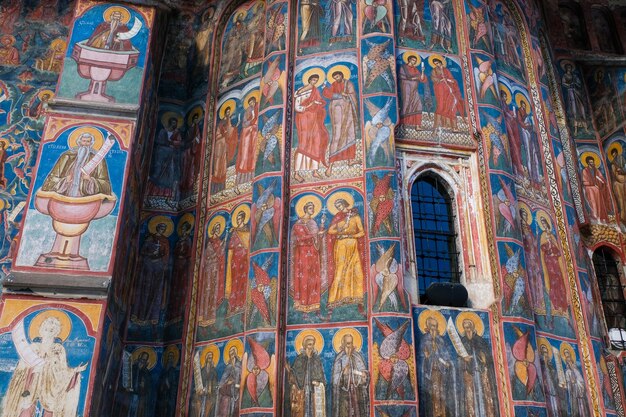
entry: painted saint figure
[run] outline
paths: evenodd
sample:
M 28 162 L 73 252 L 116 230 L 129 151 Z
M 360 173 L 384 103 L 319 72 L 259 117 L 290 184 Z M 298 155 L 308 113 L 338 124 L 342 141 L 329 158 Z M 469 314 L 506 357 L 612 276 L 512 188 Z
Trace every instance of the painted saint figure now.
M 200 375 L 202 383 L 202 389 L 195 392 L 194 403 L 195 417 L 214 417 L 217 396 L 218 384 L 218 378 L 217 369 L 215 368 L 214 353 L 212 350 L 208 350 L 205 356 L 205 363 L 200 372 Z
M 112 191 L 106 161 L 102 160 L 90 174 L 85 173 L 84 169 L 89 162 L 96 156 L 96 152 L 93 147 L 95 140 L 94 136 L 89 133 L 83 133 L 77 138 L 76 146 L 71 148 L 67 151 L 63 152 L 48 175 L 42 186 L 42 191 L 52 191 L 70 197 L 82 197 L 100 194 L 111 195 Z
M 99 49 L 104 49 L 116 51 L 131 51 L 133 48 L 129 39 L 124 39 L 120 38 L 120 34 L 127 32 L 130 32 L 128 26 L 124 23 L 122 21 L 124 17 L 121 10 L 123 10 L 128 13 L 127 9 L 119 8 L 120 10 L 116 9 L 110 14 L 109 21 L 99 24 L 94 30 L 87 42 L 87 46 Z
M 586 108 L 584 102 L 582 90 L 582 82 L 580 78 L 573 70 L 573 65 L 569 63 L 564 64 L 565 72 L 560 80 L 565 91 L 565 101 L 568 120 L 574 127 L 574 135 L 576 136 L 580 128 L 588 131 Z
M 242 362 L 236 347 L 233 346 L 228 349 L 228 360 L 219 382 L 217 404 L 215 417 L 235 417 L 239 416 L 240 383 L 242 374 Z
M 319 0 L 300 0 L 300 11 L 301 27 L 302 31 L 299 40 L 299 48 L 314 46 L 318 46 L 320 44 L 321 34 L 321 21 L 324 16 L 324 9 L 320 4 Z
M 302 213 L 298 213 L 299 217 L 291 230 L 291 250 L 293 261 L 291 269 L 291 283 L 295 310 L 302 312 L 306 315 L 311 312 L 320 311 L 321 294 L 323 289 L 323 285 L 327 283 L 327 266 L 325 260 L 326 252 L 323 225 L 319 227 L 314 218 L 317 214 L 314 201 L 309 201 L 304 205 Z
M 432 27 L 431 44 L 429 49 L 434 49 L 437 45 L 447 52 L 452 52 L 452 31 L 451 12 L 452 5 L 449 0 L 445 0 L 441 1 L 430 1 L 430 9 L 432 20 Z
M 462 327 L 461 336 L 461 341 L 469 356 L 460 359 L 459 370 L 463 387 L 463 399 L 461 403 L 465 409 L 464 416 L 473 417 L 494 417 L 498 416 L 497 394 L 491 350 L 489 343 L 478 334 L 477 325 L 483 326 L 480 317 L 474 313 L 461 314 L 457 319 L 457 327 L 460 321 Z
M 445 66 L 442 58 L 436 56 L 430 60 L 433 67 L 431 75 L 433 86 L 434 95 L 436 100 L 436 107 L 434 115 L 434 129 L 441 128 L 447 129 L 457 130 L 457 115 L 464 116 L 464 104 L 458 84 L 450 72 Z
M 359 313 L 364 314 L 365 283 L 363 261 L 360 254 L 365 252 L 363 240 L 365 235 L 362 220 L 356 208 L 351 208 L 347 200 L 339 198 L 334 202 L 335 215 L 328 230 L 329 251 L 332 247 L 333 254 L 328 276 L 332 278 L 328 292 L 328 315 L 331 316 L 333 308 L 345 304 L 358 304 Z
M 613 179 L 612 184 L 613 193 L 618 206 L 619 214 L 619 219 L 622 224 L 626 226 L 626 158 L 618 150 L 619 148 L 621 152 L 621 146 L 618 148 L 619 144 L 610 146 L 609 151 L 611 166 L 611 170 Z
M 536 184 L 541 184 L 542 180 L 541 173 L 540 152 L 537 137 L 534 128 L 532 115 L 528 111 L 528 106 L 526 100 L 520 97 L 518 101 L 520 106 L 516 113 L 522 148 L 525 152 L 526 156 L 525 165 L 527 171 L 532 182 Z
M 331 36 L 330 43 L 337 41 L 343 41 L 342 37 L 349 38 L 352 36 L 353 17 L 354 18 L 352 7 L 353 2 L 350 0 L 331 0 L 330 8 L 331 20 L 332 24 L 331 29 Z
M 167 313 L 168 321 L 173 320 L 181 320 L 184 314 L 188 283 L 190 276 L 191 263 L 189 261 L 192 255 L 193 245 L 191 234 L 193 230 L 192 224 L 187 221 L 183 220 L 179 227 L 179 237 L 173 249 L 174 256 L 172 270 L 172 276 L 170 285 L 170 295 L 168 301 Z
M 253 95 L 248 99 L 242 124 L 242 129 L 237 148 L 238 150 L 235 168 L 236 172 L 236 187 L 235 192 L 239 194 L 239 186 L 243 184 L 251 181 L 254 173 L 255 157 L 255 150 L 258 131 L 258 112 L 257 97 Z
M 349 333 L 342 335 L 340 347 L 332 367 L 332 417 L 350 417 L 357 416 L 366 417 L 369 413 L 369 395 L 368 391 L 369 379 L 369 374 L 366 363 L 361 353 L 357 351 L 353 335 Z
M 567 316 L 568 307 L 567 294 L 565 284 L 565 280 L 567 275 L 562 252 L 555 237 L 552 232 L 552 224 L 547 214 L 540 212 L 537 215 L 541 232 L 539 244 L 540 250 L 540 256 L 544 278 L 545 289 L 548 295 L 550 305 L 546 304 L 546 310 L 550 307 L 550 311 L 546 311 L 547 319 L 549 327 L 553 325 L 553 319 L 554 315 L 563 316 Z
M 422 115 L 423 107 L 421 98 L 419 92 L 419 85 L 426 81 L 424 72 L 423 63 L 421 69 L 417 69 L 418 59 L 417 55 L 410 55 L 407 60 L 406 64 L 402 65 L 399 70 L 400 90 L 400 97 L 402 105 L 400 115 L 400 123 L 407 126 L 420 127 L 422 122 Z
M 26 337 L 23 320 L 12 329 L 11 335 L 16 349 L 20 355 L 20 359 L 11 377 L 2 405 L 2 417 L 34 417 L 40 413 L 47 417 L 77 417 L 80 394 L 81 373 L 87 369 L 87 363 L 74 368 L 69 367 L 67 361 L 67 353 L 59 338 L 64 329 L 63 325 L 70 325 L 70 319 L 63 313 L 55 311 L 44 319 L 36 330 L 37 336 L 29 344 Z M 68 320 L 63 324 L 59 317 L 64 317 Z M 43 311 L 40 315 L 48 313 Z
M 356 92 L 354 85 L 350 80 L 346 79 L 344 72 L 339 70 L 332 72 L 331 76 L 334 81 L 331 85 L 324 88 L 322 93 L 325 98 L 329 100 L 329 111 L 331 122 L 331 127 L 332 135 L 330 139 L 329 150 L 329 166 L 326 171 L 326 176 L 331 176 L 334 162 L 345 160 L 354 160 L 356 156 L 356 147 L 358 124 L 358 112 Z
M 326 417 L 325 400 L 325 393 L 326 379 L 324 373 L 323 364 L 315 345 L 316 343 L 315 336 L 308 335 L 303 338 L 301 349 L 298 355 L 291 366 L 288 366 L 290 390 L 290 399 L 291 413 L 292 417 Z
M 563 360 L 565 364 L 565 378 L 567 393 L 567 397 L 570 410 L 569 411 L 568 416 L 575 417 L 585 417 L 590 416 L 587 400 L 587 393 L 585 383 L 583 377 L 576 364 L 575 354 L 573 348 L 566 342 L 562 342 L 561 351 L 563 356 Z
M 152 196 L 162 196 L 177 201 L 179 192 L 179 183 L 181 175 L 181 156 L 180 151 L 183 141 L 181 133 L 179 129 L 179 122 L 177 117 L 173 116 L 168 118 L 166 126 L 160 130 L 155 141 L 152 164 L 150 172 L 150 185 L 148 193 Z
M 212 170 L 211 185 L 211 193 L 217 193 L 225 188 L 228 164 L 233 158 L 237 148 L 238 134 L 237 125 L 233 125 L 232 118 L 232 112 L 234 108 L 234 103 L 232 106 L 225 102 L 220 113 L 220 119 L 217 125 L 213 153 L 214 157 Z
M 326 102 L 321 95 L 316 85 L 320 79 L 320 74 L 312 74 L 306 79 L 307 84 L 295 92 L 295 120 L 298 137 L 298 143 L 295 154 L 294 177 L 298 182 L 304 181 L 300 171 L 312 171 L 312 175 L 317 178 L 321 178 L 319 171 L 322 166 L 326 166 L 326 152 L 329 140 L 329 135 L 324 123 L 326 112 L 325 108 Z
M 606 180 L 596 165 L 596 158 L 600 158 L 595 154 L 588 154 L 584 161 L 585 168 L 582 171 L 582 184 L 586 202 L 589 208 L 589 215 L 594 221 L 608 222 L 609 204 L 607 200 L 608 193 Z
M 250 231 L 248 226 L 249 216 L 244 209 L 238 211 L 235 217 L 234 227 L 230 230 L 230 239 L 228 243 L 225 296 L 228 300 L 229 306 L 229 315 L 233 315 L 242 312 L 244 308 L 248 278 L 248 266 L 250 243 Z
M 198 320 L 201 325 L 207 325 L 215 322 L 217 309 L 224 299 L 225 269 L 225 242 L 223 238 L 225 222 L 223 216 L 217 216 L 209 224 L 207 243 L 205 252 L 204 279 L 201 283 L 200 296 L 200 300 L 198 308 Z

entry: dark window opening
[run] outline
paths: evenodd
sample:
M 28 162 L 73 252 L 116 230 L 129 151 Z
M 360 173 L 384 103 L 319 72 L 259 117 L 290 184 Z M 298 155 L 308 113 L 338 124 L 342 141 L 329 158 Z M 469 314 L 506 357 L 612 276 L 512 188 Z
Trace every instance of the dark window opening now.
M 626 302 L 624 294 L 626 289 L 621 280 L 620 275 L 620 267 L 618 262 L 610 249 L 604 247 L 600 247 L 593 253 L 593 263 L 598 283 L 605 318 L 609 332 L 609 337 L 613 346 L 618 349 L 626 349 Z
M 443 181 L 433 175 L 428 175 L 418 178 L 413 185 L 411 191 L 411 201 L 419 293 L 422 303 L 427 288 L 434 283 L 460 283 L 460 275 L 457 245 L 457 235 L 454 224 L 454 217 L 452 207 L 452 200 L 445 186 Z

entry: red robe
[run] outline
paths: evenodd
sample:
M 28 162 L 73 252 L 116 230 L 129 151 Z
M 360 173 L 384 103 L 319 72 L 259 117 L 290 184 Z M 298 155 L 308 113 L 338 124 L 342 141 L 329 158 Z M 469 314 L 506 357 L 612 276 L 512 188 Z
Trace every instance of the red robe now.
M 231 286 L 228 300 L 231 313 L 236 313 L 243 309 L 245 303 L 248 278 L 249 242 L 244 242 L 241 237 L 237 229 L 233 229 L 233 233 L 228 245 L 229 263 L 230 268 Z
M 434 93 L 437 105 L 434 113 L 448 119 L 454 119 L 457 114 L 464 116 L 463 101 L 458 84 L 448 69 L 442 67 L 441 69 L 434 68 L 431 77 L 434 87 Z
M 244 174 L 254 172 L 255 159 L 254 156 L 258 131 L 258 105 L 253 107 L 248 107 L 244 116 L 244 126 L 241 133 L 238 149 L 238 152 L 236 166 L 236 172 Z
M 329 136 L 328 132 L 324 124 L 324 120 L 326 116 L 325 105 L 325 101 L 321 96 L 317 87 L 313 86 L 308 97 L 301 101 L 300 105 L 307 108 L 301 112 L 295 111 L 295 117 L 296 127 L 298 134 L 298 139 L 297 152 L 310 158 L 315 161 L 324 163 L 326 150 L 328 146 Z
M 318 234 L 319 229 L 313 219 L 299 219 L 294 225 L 292 231 L 292 252 L 293 262 L 291 282 L 293 292 L 294 308 L 299 311 L 307 312 L 319 310 L 323 284 L 326 280 L 322 275 L 322 256 L 321 239 L 318 239 Z

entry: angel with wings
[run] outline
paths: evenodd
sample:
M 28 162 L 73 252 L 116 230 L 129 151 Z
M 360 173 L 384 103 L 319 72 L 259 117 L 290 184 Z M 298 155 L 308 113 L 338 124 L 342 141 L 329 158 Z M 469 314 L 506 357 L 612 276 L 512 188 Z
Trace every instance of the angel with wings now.
M 274 383 L 273 378 L 275 367 L 275 355 L 270 355 L 267 351 L 266 347 L 260 342 L 249 336 L 247 340 L 251 351 L 244 353 L 243 360 L 243 380 L 244 382 L 241 396 L 242 400 L 242 409 L 257 407 L 270 408 L 273 406 L 273 401 Z
M 380 345 L 374 344 L 373 354 L 376 400 L 411 400 L 415 398 L 414 389 L 416 382 L 415 361 L 412 347 L 404 338 L 409 324 L 408 320 L 394 330 L 387 324 L 383 323 L 377 319 L 374 319 L 374 324 L 382 334 L 384 338 Z
M 248 299 L 247 316 L 247 328 L 255 328 L 269 326 L 275 323 L 276 311 L 277 281 L 276 277 L 269 278 L 268 270 L 273 258 L 270 258 L 261 266 L 254 262 L 252 264 L 254 271 L 254 282 L 249 286 L 247 301 Z
M 253 250 L 263 249 L 273 247 L 278 244 L 278 237 L 277 232 L 280 226 L 280 217 L 276 214 L 280 213 L 281 203 L 281 199 L 275 195 L 275 191 L 280 191 L 280 187 L 276 178 L 270 184 L 264 188 L 262 184 L 257 183 L 256 185 L 259 195 L 255 203 L 252 207 L 252 216 L 255 220 L 253 234 Z

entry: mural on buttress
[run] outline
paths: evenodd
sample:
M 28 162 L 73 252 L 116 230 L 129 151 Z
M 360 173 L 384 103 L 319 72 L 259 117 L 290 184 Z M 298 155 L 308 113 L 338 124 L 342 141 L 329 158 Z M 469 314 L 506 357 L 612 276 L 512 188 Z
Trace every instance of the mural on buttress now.
M 241 401 L 241 410 L 252 409 L 273 409 L 276 389 L 276 382 L 275 378 L 276 372 L 275 333 L 255 333 L 246 336 L 245 350 L 242 361 L 242 377 L 241 384 L 242 388 Z
M 591 416 L 586 390 L 586 385 L 581 369 L 577 346 L 565 341 L 539 336 L 537 342 L 540 362 L 542 370 L 541 374 L 542 378 L 547 407 L 549 415 L 562 415 L 586 417 Z
M 598 373 L 601 396 L 604 406 L 606 412 L 615 413 L 615 400 L 608 369 L 605 357 L 605 351 L 603 342 L 599 340 L 592 340 L 593 352 L 595 359 L 596 368 Z
M 265 1 L 259 0 L 249 2 L 239 7 L 232 15 L 227 24 L 223 38 L 219 82 L 219 89 L 222 91 L 243 79 L 247 79 L 260 73 L 263 62 L 265 47 L 265 41 L 264 28 L 266 24 L 265 7 Z
M 251 261 L 251 267 L 250 276 L 252 277 L 249 283 L 247 295 L 246 318 L 246 330 L 250 330 L 262 328 L 270 328 L 276 325 L 277 317 L 278 269 L 279 252 L 266 252 L 253 257 Z
M 579 158 L 579 172 L 581 172 L 581 178 L 585 209 L 589 220 L 593 223 L 607 223 L 614 218 L 612 206 L 610 199 L 609 185 L 605 169 L 597 147 L 591 145 L 583 146 L 581 144 L 577 147 L 577 151 Z
M 397 0 L 395 9 L 396 13 L 395 20 L 398 33 L 400 46 L 449 53 L 458 53 L 457 35 L 454 29 L 456 25 L 453 6 L 452 2 L 432 0 L 427 1 L 421 0 Z
M 584 90 L 583 79 L 579 69 L 572 61 L 566 60 L 560 60 L 560 79 L 563 97 L 567 118 L 567 122 L 571 132 L 576 139 L 583 138 L 594 138 L 593 127 L 591 120 L 592 113 L 591 113 Z
M 491 180 L 496 231 L 497 236 L 502 237 L 510 237 L 514 238 L 519 237 L 519 226 L 518 215 L 517 196 L 516 189 L 512 180 L 507 176 L 503 175 L 491 174 L 490 178 Z
M 397 108 L 396 101 L 393 97 L 385 96 L 380 96 L 376 97 L 369 97 L 364 100 L 364 107 L 367 111 L 365 118 L 364 134 L 365 138 L 365 159 L 367 167 L 392 167 L 395 163 L 395 155 L 392 153 L 395 127 L 397 123 Z
M 275 55 L 264 62 L 260 86 L 261 95 L 260 104 L 260 108 L 264 109 L 268 107 L 282 105 L 283 103 L 283 97 L 286 90 L 286 84 L 285 57 L 284 53 L 279 55 Z
M 255 175 L 261 175 L 265 173 L 281 171 L 282 165 L 282 159 L 284 142 L 283 135 L 283 109 L 268 110 L 260 117 L 259 124 L 259 129 L 260 137 L 258 138 L 255 169 Z
M 485 106 L 480 108 L 480 114 L 483 136 L 486 142 L 486 146 L 489 168 L 493 170 L 511 172 L 512 166 L 510 147 L 510 140 L 503 122 L 503 115 L 500 109 Z
M 265 54 L 267 55 L 273 52 L 280 51 L 284 51 L 286 48 L 287 28 L 289 28 L 288 21 L 288 2 L 279 2 L 269 7 L 267 13 L 266 22 L 265 45 Z
M 308 415 L 347 417 L 353 415 L 370 417 L 370 387 L 372 383 L 372 371 L 368 365 L 368 327 L 349 327 L 341 328 L 319 327 L 315 329 L 291 330 L 286 333 L 286 353 L 285 398 L 284 411 L 286 416 L 293 417 Z M 400 336 L 400 342 L 404 336 Z
M 9 274 L 11 262 L 17 253 L 17 237 L 23 217 L 23 211 L 32 179 L 34 167 L 43 128 L 44 115 L 58 78 L 66 48 L 66 39 L 74 8 L 73 1 L 61 0 L 57 2 L 16 0 L 2 6 L 0 21 L 0 139 L 0 204 L 0 215 L 2 219 L 0 230 L 0 278 Z
M 417 336 L 416 349 L 418 360 L 419 385 L 430 389 L 420 391 L 420 413 L 425 416 L 434 415 L 456 415 L 498 417 L 499 409 L 494 368 L 492 357 L 492 348 L 488 314 L 482 312 L 451 310 L 444 309 L 436 310 L 414 307 L 414 316 L 418 318 L 414 323 Z
M 204 109 L 202 103 L 191 103 L 185 108 L 171 104 L 162 103 L 159 107 L 159 116 L 156 136 L 154 142 L 144 205 L 145 209 L 169 211 L 176 211 L 194 206 L 197 200 L 198 186 L 197 181 L 202 164 L 201 156 L 202 152 L 204 123 Z
M 480 102 L 486 104 L 499 105 L 499 95 L 497 91 L 497 75 L 492 68 L 494 61 L 489 55 L 475 53 L 477 54 L 473 54 L 473 74 L 476 87 L 478 93 L 477 97 Z
M 138 104 L 143 82 L 149 38 L 153 19 L 153 10 L 119 5 L 103 4 L 91 7 L 86 3 L 78 7 L 63 67 L 63 72 L 58 89 L 58 98 L 110 104 Z
M 410 308 L 410 302 L 408 294 L 405 290 L 404 279 L 405 279 L 400 262 L 400 242 L 389 240 L 378 240 L 370 243 L 371 264 L 369 271 L 369 275 L 372 298 L 372 311 L 379 313 L 385 312 L 400 313 L 408 313 Z
M 519 202 L 520 219 L 522 223 L 523 240 L 526 258 L 526 265 L 532 296 L 533 308 L 538 329 L 566 337 L 574 338 L 573 324 L 567 299 L 567 289 L 569 285 L 563 252 L 555 235 L 554 223 L 550 215 L 542 208 L 531 209 L 532 203 L 528 202 Z
M 375 317 L 373 321 L 372 366 L 372 378 L 371 383 L 374 387 L 375 399 L 381 402 L 388 401 L 396 403 L 400 401 L 415 400 L 415 389 L 417 385 L 415 368 L 415 352 L 413 348 L 411 323 L 408 318 L 390 317 Z
M 213 144 L 211 180 L 211 204 L 215 204 L 229 197 L 250 193 L 257 159 L 257 148 L 259 140 L 259 110 L 258 106 L 260 97 L 259 82 L 258 78 L 245 85 L 242 89 L 234 89 L 223 95 L 218 101 L 215 134 Z
M 4 417 L 42 414 L 51 415 L 81 416 L 86 415 L 91 398 L 91 390 L 94 377 L 93 367 L 96 356 L 96 338 L 101 326 L 103 305 L 96 302 L 47 302 L 40 299 L 6 295 L 3 299 L 2 309 L 0 313 L 0 383 L 0 414 Z
M 547 196 L 542 161 L 542 157 L 536 127 L 535 116 L 528 99 L 529 95 L 525 88 L 501 76 L 499 80 L 499 90 L 505 125 L 509 142 L 509 147 L 513 169 L 517 181 L 520 186 L 518 191 L 524 191 L 526 195 L 539 200 L 543 200 Z
M 300 0 L 298 6 L 298 17 L 297 50 L 298 55 L 309 54 L 320 52 L 327 52 L 346 49 L 355 47 L 356 39 L 356 23 L 358 18 L 356 11 L 356 1 L 348 0 L 318 0 L 314 1 Z
M 500 257 L 500 266 L 503 279 L 502 287 L 503 299 L 503 314 L 513 316 L 520 316 L 530 320 L 533 318 L 532 311 L 532 302 L 531 291 L 529 287 L 528 276 L 524 253 L 524 248 L 518 244 L 513 242 L 498 242 L 498 246 Z
M 557 177 L 560 181 L 562 197 L 565 202 L 573 206 L 573 201 L 570 181 L 568 171 L 567 173 L 566 159 L 561 142 L 555 139 L 552 140 L 552 145 L 554 153 L 556 165 Z M 545 111 L 548 113 L 549 109 Z
M 624 116 L 617 88 L 616 72 L 609 67 L 597 67 L 586 67 L 584 71 L 586 75 L 587 88 L 591 103 L 593 117 L 597 131 L 603 137 L 613 132 L 619 126 L 624 122 Z
M 617 213 L 615 217 L 622 229 L 626 226 L 626 137 L 624 134 L 618 133 L 605 141 L 603 146 L 605 155 L 608 160 L 611 184 L 610 185 L 614 199 L 617 204 Z
M 430 142 L 434 141 L 433 134 L 439 142 L 449 143 L 466 147 L 473 146 L 473 141 L 467 139 L 468 124 L 467 124 L 462 73 L 458 58 L 431 53 L 400 49 L 397 53 L 397 59 L 400 106 L 400 127 L 396 135 L 403 139 Z
M 250 204 L 242 203 L 229 212 L 218 211 L 211 216 L 208 223 L 203 263 L 199 285 L 198 327 L 197 340 L 205 340 L 243 331 L 247 295 L 249 288 L 249 269 L 255 270 L 254 261 L 249 266 L 251 238 L 250 223 L 251 217 Z M 277 266 L 275 259 L 268 261 L 266 259 L 255 265 L 264 271 L 270 281 L 273 269 L 268 274 L 268 268 Z M 261 293 L 257 281 L 255 287 L 263 299 L 258 301 L 266 303 L 265 290 Z M 258 271 L 260 279 L 262 271 Z
M 257 180 L 254 184 L 253 189 L 251 212 L 252 225 L 250 242 L 252 251 L 277 248 L 280 237 L 280 218 L 282 211 L 282 179 L 281 177 L 266 177 L 261 180 Z
M 366 318 L 367 295 L 366 266 L 366 250 L 362 195 L 354 189 L 340 189 L 325 198 L 320 195 L 312 193 L 304 193 L 295 197 L 292 201 L 290 235 L 289 299 L 288 320 L 289 324 L 314 322 L 324 319 L 338 321 L 362 320 Z
M 498 64 L 498 70 L 518 80 L 526 81 L 525 62 L 522 51 L 522 42 L 516 25 L 510 12 L 505 4 L 499 1 L 497 1 L 490 5 L 489 16 L 492 24 L 493 32 L 493 39 L 495 50 L 495 54 Z
M 504 334 L 506 345 L 506 358 L 508 365 L 512 391 L 512 397 L 514 401 L 526 401 L 536 403 L 543 403 L 545 398 L 542 386 L 539 356 L 537 352 L 537 346 L 534 328 L 530 325 L 519 322 L 517 323 L 504 323 Z
M 396 190 L 394 186 L 397 182 L 397 178 L 394 171 L 380 171 L 376 172 L 368 172 L 367 177 L 367 194 L 369 223 L 369 230 L 370 238 L 391 237 L 398 236 L 398 232 L 399 226 L 398 221 L 400 208 Z
M 295 91 L 294 95 L 295 133 L 292 145 L 292 175 L 296 183 L 325 181 L 330 178 L 337 180 L 358 176 L 361 172 L 363 164 L 363 144 L 361 132 L 361 116 L 358 89 L 358 67 L 356 54 L 350 52 L 322 56 L 318 56 L 297 62 L 295 70 Z
M 110 274 L 113 245 L 116 237 L 120 207 L 119 202 L 124 196 L 126 176 L 118 174 L 125 172 L 128 161 L 128 151 L 134 127 L 131 123 L 111 120 L 85 123 L 82 119 L 57 116 L 49 119 L 44 137 L 31 199 L 28 206 L 15 265 L 17 269 L 32 271 L 39 270 L 89 271 L 104 274 Z

